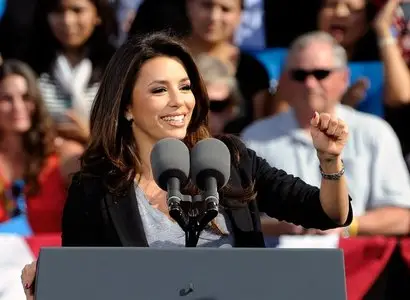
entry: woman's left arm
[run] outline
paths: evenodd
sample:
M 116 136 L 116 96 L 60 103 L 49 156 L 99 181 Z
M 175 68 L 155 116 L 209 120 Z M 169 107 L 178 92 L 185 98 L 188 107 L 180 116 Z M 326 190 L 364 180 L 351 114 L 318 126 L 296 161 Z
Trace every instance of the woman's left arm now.
M 350 225 L 353 215 L 347 185 L 344 176 L 343 164 L 341 158 L 341 153 L 347 140 L 348 132 L 347 126 L 343 121 L 329 115 L 316 113 L 311 122 L 311 128 L 312 140 L 318 154 L 318 164 L 321 168 L 322 176 L 321 188 L 314 187 L 307 184 L 302 180 L 270 166 L 266 161 L 256 156 L 254 152 L 249 149 L 249 154 L 252 158 L 253 176 L 257 193 L 258 205 L 261 211 L 279 220 L 288 222 L 308 228 L 315 228 L 323 230 Z
M 342 173 L 344 173 L 344 168 L 342 160 L 339 157 L 331 160 L 323 159 L 319 159 L 321 172 L 323 172 L 320 191 L 320 203 L 325 213 L 338 224 L 342 225 L 347 221 L 349 210 L 349 198 L 347 185 L 345 177 Z

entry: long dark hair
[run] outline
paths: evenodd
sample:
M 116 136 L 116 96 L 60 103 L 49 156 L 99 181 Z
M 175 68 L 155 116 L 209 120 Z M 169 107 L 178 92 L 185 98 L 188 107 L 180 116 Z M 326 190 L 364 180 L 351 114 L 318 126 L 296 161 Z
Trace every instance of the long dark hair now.
M 115 51 L 115 47 L 112 41 L 118 34 L 118 28 L 114 12 L 107 0 L 88 0 L 96 7 L 97 13 L 101 20 L 101 24 L 96 26 L 92 34 L 84 46 L 87 51 L 87 57 L 91 60 L 93 67 L 90 83 L 99 82 L 109 60 Z M 32 40 L 31 51 L 28 62 L 38 74 L 46 73 L 50 72 L 52 66 L 56 58 L 57 54 L 61 49 L 61 45 L 52 32 L 48 22 L 48 15 L 52 12 L 60 10 L 61 0 L 38 0 L 37 10 L 35 16 L 35 25 L 34 36 Z
M 24 179 L 28 188 L 27 194 L 31 195 L 36 194 L 39 190 L 40 186 L 38 180 L 38 176 L 44 166 L 46 159 L 51 155 L 55 153 L 54 139 L 55 137 L 52 120 L 47 111 L 39 90 L 35 73 L 27 64 L 17 60 L 5 60 L 0 66 L 0 81 L 4 80 L 7 76 L 17 75 L 22 77 L 27 81 L 28 97 L 34 104 L 34 111 L 31 117 L 31 126 L 29 130 L 23 134 L 23 142 L 24 152 L 27 158 L 24 173 Z
M 192 57 L 180 42 L 163 33 L 157 33 L 149 35 L 131 38 L 122 45 L 114 55 L 108 65 L 92 108 L 90 120 L 90 142 L 82 158 L 82 169 L 84 173 L 98 176 L 104 174 L 106 185 L 111 192 L 124 192 L 133 183 L 134 179 L 141 171 L 141 163 L 136 142 L 133 136 L 131 126 L 124 116 L 127 107 L 131 102 L 133 88 L 142 65 L 149 59 L 161 56 L 175 57 L 179 59 L 184 66 L 190 79 L 192 90 L 196 100 L 196 105 L 187 131 L 187 135 L 184 141 L 188 147 L 192 147 L 200 140 L 211 136 L 207 125 L 208 103 L 207 92 Z

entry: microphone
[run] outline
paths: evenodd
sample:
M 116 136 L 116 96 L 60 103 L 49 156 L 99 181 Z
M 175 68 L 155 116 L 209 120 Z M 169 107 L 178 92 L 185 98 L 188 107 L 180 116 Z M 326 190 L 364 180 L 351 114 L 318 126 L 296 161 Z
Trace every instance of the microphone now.
M 164 138 L 155 144 L 151 153 L 151 165 L 154 178 L 156 183 L 162 190 L 167 191 L 167 203 L 170 215 L 184 231 L 188 224 L 188 218 L 182 208 L 180 202 L 187 198 L 181 194 L 180 190 L 186 186 L 189 180 L 190 166 L 190 155 L 187 146 L 180 140 L 173 138 Z
M 195 145 L 191 152 L 191 178 L 198 188 L 203 191 L 203 198 L 205 202 L 206 211 L 200 222 L 202 229 L 218 215 L 219 194 L 218 190 L 225 186 L 230 178 L 231 162 L 231 156 L 228 147 L 220 140 L 213 138 L 209 138 L 200 141 Z

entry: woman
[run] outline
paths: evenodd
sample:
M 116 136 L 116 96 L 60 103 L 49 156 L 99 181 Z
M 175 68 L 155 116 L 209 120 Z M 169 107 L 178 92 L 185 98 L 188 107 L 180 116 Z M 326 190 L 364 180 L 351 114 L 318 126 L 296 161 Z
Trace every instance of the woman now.
M 375 33 L 372 27 L 372 22 L 377 12 L 377 8 L 373 1 L 369 0 L 322 0 L 322 4 L 319 10 L 317 18 L 318 25 L 318 29 L 330 33 L 345 49 L 348 55 L 350 61 L 369 61 L 378 60 L 379 56 L 377 45 L 377 41 Z
M 374 26 L 379 42 L 379 49 L 382 63 L 383 63 L 385 84 L 384 89 L 384 101 L 386 106 L 385 115 L 386 120 L 390 123 L 396 132 L 400 140 L 404 156 L 410 155 L 410 139 L 408 127 L 410 112 L 410 56 L 408 40 L 410 36 L 408 24 L 397 24 L 400 19 L 397 12 L 400 5 L 401 0 L 388 0 L 382 7 L 375 19 Z M 398 36 L 395 36 L 392 29 L 395 27 L 399 30 Z
M 348 55 L 349 61 L 375 61 L 379 59 L 379 54 L 376 35 L 372 27 L 372 22 L 378 9 L 372 0 L 322 0 L 317 16 L 317 23 L 318 29 L 330 33 L 345 49 Z M 363 99 L 370 85 L 368 78 L 360 78 L 350 86 L 342 100 L 342 103 L 354 107 Z
M 190 149 L 199 141 L 210 136 L 207 125 L 208 97 L 200 76 L 192 58 L 180 43 L 162 34 L 155 34 L 147 37 L 129 40 L 116 53 L 108 66 L 91 113 L 91 138 L 83 157 L 81 171 L 75 175 L 69 191 L 63 217 L 62 246 L 105 246 L 184 247 L 184 233 L 169 217 L 166 201 L 166 193 L 158 187 L 153 179 L 150 161 L 150 152 L 156 142 L 167 137 L 181 139 Z M 198 243 L 199 247 L 265 247 L 260 228 L 259 211 L 274 217 L 307 227 L 326 229 L 349 225 L 353 217 L 340 155 L 347 138 L 347 127 L 343 122 L 327 115 L 315 113 L 312 119 L 312 136 L 324 177 L 321 190 L 270 166 L 236 138 L 230 137 L 220 137 L 231 151 L 232 162 L 231 177 L 226 187 L 221 190 L 220 213 L 214 222 L 201 235 Z M 27 294 L 31 293 L 34 263 L 23 270 L 22 278 Z M 185 194 L 195 194 L 196 190 L 191 185 L 185 190 Z
M 186 43 L 194 55 L 198 55 L 204 53 L 214 56 L 229 64 L 231 69 L 237 80 L 239 89 L 245 100 L 244 114 L 248 122 L 242 126 L 248 125 L 251 121 L 256 120 L 265 116 L 265 108 L 266 102 L 270 100 L 270 96 L 269 92 L 270 82 L 268 74 L 263 65 L 252 56 L 242 51 L 236 46 L 232 44 L 235 33 L 239 26 L 244 5 L 243 0 L 187 0 L 187 14 L 191 24 L 191 33 L 186 39 Z
M 60 232 L 61 228 L 61 218 L 66 195 L 65 190 L 67 169 L 63 165 L 62 160 L 57 154 L 54 132 L 51 119 L 46 110 L 39 92 L 34 72 L 24 63 L 14 60 L 5 60 L 0 67 L 0 231 L 11 231 L 23 234 L 35 233 Z M 23 227 L 13 222 L 27 214 L 29 231 L 21 232 Z M 10 228 L 11 224 L 17 227 Z
M 107 0 L 39 0 L 38 10 L 36 14 L 35 34 L 33 39 L 32 54 L 29 63 L 40 76 L 39 83 L 47 108 L 56 122 L 65 123 L 72 120 L 66 116 L 66 112 L 70 110 L 84 119 L 88 120 L 92 102 L 97 92 L 101 77 L 108 62 L 115 50 L 112 41 L 117 32 L 117 28 L 114 13 Z

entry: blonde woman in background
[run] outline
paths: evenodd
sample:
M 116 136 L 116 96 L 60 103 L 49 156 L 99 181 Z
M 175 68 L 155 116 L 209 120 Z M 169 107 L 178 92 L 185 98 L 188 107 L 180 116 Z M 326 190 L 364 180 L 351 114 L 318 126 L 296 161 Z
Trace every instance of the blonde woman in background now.
M 243 126 L 240 124 L 245 122 L 241 120 L 243 119 L 240 115 L 240 106 L 243 105 L 243 100 L 240 92 L 237 86 L 236 78 L 233 76 L 228 67 L 224 62 L 213 56 L 205 54 L 201 54 L 196 57 L 196 63 L 203 79 L 209 96 L 209 127 L 213 136 L 225 133 L 239 134 Z

